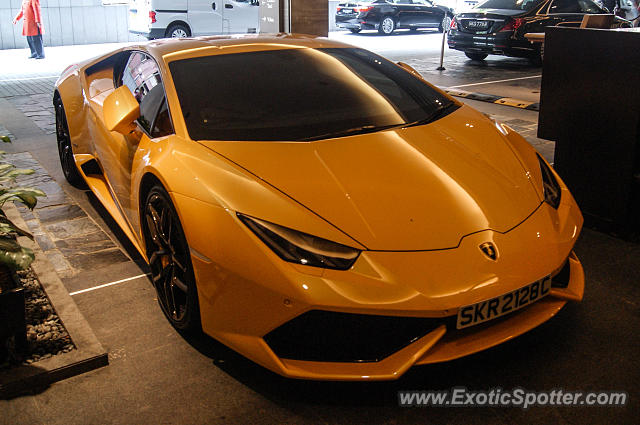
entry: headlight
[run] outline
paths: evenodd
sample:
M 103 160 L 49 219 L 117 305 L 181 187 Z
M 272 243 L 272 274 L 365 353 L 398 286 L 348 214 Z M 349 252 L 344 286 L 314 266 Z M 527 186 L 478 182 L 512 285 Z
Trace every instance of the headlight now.
M 557 209 L 560 203 L 561 197 L 561 191 L 560 186 L 558 182 L 550 168 L 540 155 L 537 154 L 540 165 L 542 176 L 545 202 L 546 202 L 554 208 Z
M 346 270 L 350 268 L 356 260 L 361 251 L 359 250 L 324 239 L 268 222 L 237 213 L 240 220 L 246 225 L 283 260 L 293 263 L 331 269 Z

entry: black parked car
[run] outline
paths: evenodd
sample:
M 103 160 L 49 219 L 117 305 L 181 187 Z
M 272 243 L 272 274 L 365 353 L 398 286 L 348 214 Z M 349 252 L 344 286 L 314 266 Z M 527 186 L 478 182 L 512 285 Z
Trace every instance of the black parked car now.
M 395 29 L 404 29 L 416 30 L 420 28 L 437 28 L 440 32 L 449 27 L 453 13 L 449 8 L 432 3 L 431 0 L 376 0 L 372 2 L 348 2 L 339 4 L 336 13 L 336 26 L 349 29 L 352 33 L 358 33 L 364 29 L 377 29 L 381 34 L 388 35 L 392 34 Z
M 486 0 L 467 12 L 458 14 L 453 19 L 448 37 L 449 48 L 465 52 L 466 56 L 474 60 L 483 60 L 490 54 L 529 58 L 535 65 L 541 62 L 539 46 L 529 42 L 523 35 L 527 33 L 541 33 L 549 26 L 568 26 L 579 27 L 585 14 L 609 13 L 591 0 Z M 615 26 L 630 26 L 628 22 L 617 17 Z

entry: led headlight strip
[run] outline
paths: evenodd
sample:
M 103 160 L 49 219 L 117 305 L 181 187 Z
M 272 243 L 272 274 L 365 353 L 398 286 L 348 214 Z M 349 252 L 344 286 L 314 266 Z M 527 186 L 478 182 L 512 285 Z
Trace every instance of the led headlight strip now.
M 546 202 L 554 208 L 557 209 L 560 203 L 561 197 L 561 189 L 559 184 L 549 166 L 543 158 L 539 155 L 537 155 L 540 165 L 542 176 L 545 202 Z
M 305 233 L 239 213 L 236 213 L 239 219 L 283 260 L 294 263 L 317 267 L 341 270 L 347 270 L 353 265 L 360 253 L 360 250 L 340 244 Z

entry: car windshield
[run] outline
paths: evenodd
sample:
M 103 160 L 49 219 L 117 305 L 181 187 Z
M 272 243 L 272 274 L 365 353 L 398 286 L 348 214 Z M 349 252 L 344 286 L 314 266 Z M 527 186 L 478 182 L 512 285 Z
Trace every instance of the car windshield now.
M 475 8 L 480 9 L 497 9 L 518 10 L 527 11 L 531 10 L 535 7 L 540 5 L 544 0 L 487 0 L 476 5 Z
M 300 141 L 336 137 L 375 131 L 391 127 L 437 119 L 454 109 L 454 103 L 447 97 L 391 62 L 366 50 L 354 48 L 286 48 L 288 49 L 232 54 L 223 54 L 173 61 L 169 65 L 189 135 L 194 140 L 277 141 Z

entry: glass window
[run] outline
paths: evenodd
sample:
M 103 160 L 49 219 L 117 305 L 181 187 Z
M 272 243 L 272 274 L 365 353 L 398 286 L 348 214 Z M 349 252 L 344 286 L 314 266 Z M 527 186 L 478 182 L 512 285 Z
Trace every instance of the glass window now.
M 155 137 L 160 137 L 174 133 L 167 105 L 166 99 L 164 99 L 162 103 L 151 132 Z
M 579 5 L 582 13 L 606 13 L 606 11 L 594 2 L 591 0 L 578 0 Z
M 152 137 L 159 137 L 174 133 L 166 103 L 165 95 L 159 70 L 156 62 L 149 56 L 141 52 L 134 52 L 130 56 L 122 75 L 122 84 L 126 85 L 140 104 L 140 117 L 137 121 L 143 129 Z
M 591 0 L 554 0 L 550 7 L 549 12 L 550 14 L 557 13 L 608 13 L 600 7 Z
M 550 14 L 559 13 L 579 13 L 581 10 L 577 0 L 554 0 L 550 7 L 549 12 Z
M 475 8 L 490 9 L 522 10 L 527 11 L 531 10 L 540 5 L 544 0 L 487 0 L 476 5 Z
M 385 59 L 365 50 L 354 48 L 294 48 L 281 50 L 207 56 L 174 61 L 169 66 L 190 137 L 195 140 L 264 140 L 300 141 L 336 137 L 373 131 L 423 120 L 437 113 L 449 112 L 452 101 L 417 78 Z

